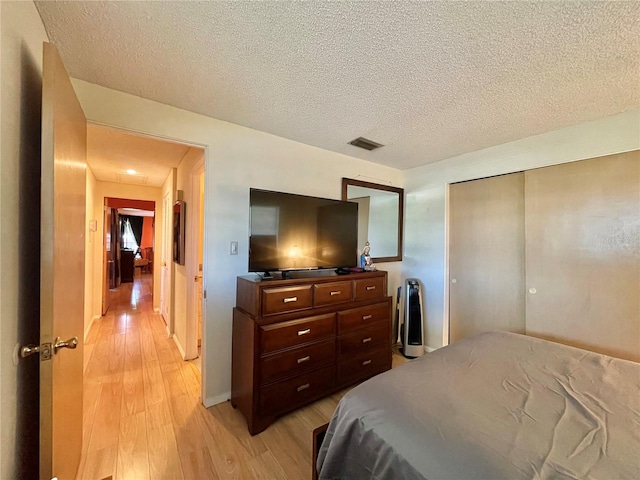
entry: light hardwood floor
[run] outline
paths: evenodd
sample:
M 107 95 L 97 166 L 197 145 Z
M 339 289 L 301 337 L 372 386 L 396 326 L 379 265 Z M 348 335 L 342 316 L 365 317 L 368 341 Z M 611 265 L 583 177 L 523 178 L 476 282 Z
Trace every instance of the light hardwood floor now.
M 306 479 L 311 477 L 312 431 L 329 420 L 344 391 L 323 399 L 283 417 L 259 435 L 250 437 L 243 416 L 228 401 L 207 409 L 200 403 L 200 374 L 193 362 L 183 361 L 173 340 L 167 337 L 164 321 L 151 308 L 151 275 L 144 275 L 112 292 L 112 304 L 106 316 L 93 324 L 85 345 L 83 451 L 78 477 L 82 479 L 162 479 Z M 403 362 L 394 356 L 394 365 Z

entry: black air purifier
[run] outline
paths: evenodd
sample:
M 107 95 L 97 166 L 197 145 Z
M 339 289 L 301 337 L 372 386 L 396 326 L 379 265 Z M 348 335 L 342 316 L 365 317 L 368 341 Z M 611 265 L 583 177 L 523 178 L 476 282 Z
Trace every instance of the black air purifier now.
M 408 358 L 415 358 L 424 354 L 424 332 L 422 316 L 422 304 L 420 282 L 416 279 L 406 279 L 405 282 L 403 302 L 403 320 L 400 331 L 402 346 L 401 350 L 404 356 Z

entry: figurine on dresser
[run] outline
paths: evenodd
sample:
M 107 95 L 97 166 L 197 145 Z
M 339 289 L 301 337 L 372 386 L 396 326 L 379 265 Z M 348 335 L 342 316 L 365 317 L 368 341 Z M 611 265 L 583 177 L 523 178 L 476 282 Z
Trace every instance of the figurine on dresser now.
M 372 260 L 370 253 L 370 243 L 367 241 L 360 257 L 360 267 L 367 271 L 375 271 L 377 270 Z

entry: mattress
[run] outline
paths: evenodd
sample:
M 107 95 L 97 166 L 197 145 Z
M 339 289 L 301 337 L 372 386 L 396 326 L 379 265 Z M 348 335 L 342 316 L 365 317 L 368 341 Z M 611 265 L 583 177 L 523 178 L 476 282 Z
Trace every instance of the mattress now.
M 337 407 L 318 455 L 317 467 L 320 479 L 587 479 L 640 479 L 640 364 L 521 335 L 502 332 L 487 332 L 460 341 L 377 376 L 361 384 L 345 395 Z

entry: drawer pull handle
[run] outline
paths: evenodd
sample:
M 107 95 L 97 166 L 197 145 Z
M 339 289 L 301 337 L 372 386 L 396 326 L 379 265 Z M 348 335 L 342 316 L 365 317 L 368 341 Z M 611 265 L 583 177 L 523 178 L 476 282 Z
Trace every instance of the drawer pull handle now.
M 372 363 L 372 360 L 365 360 L 367 361 L 363 361 L 362 364 L 364 366 L 368 365 Z
M 372 318 L 374 316 L 372 315 L 364 315 L 362 318 L 362 320 L 368 320 Z
M 343 292 L 339 291 L 331 291 L 330 294 L 330 296 L 339 295 Z
M 298 387 L 297 386 L 297 391 L 300 392 L 309 388 L 310 386 L 310 384 L 309 383 L 302 385 Z
M 310 356 L 307 356 L 297 359 L 297 363 L 300 364 L 302 363 L 310 360 Z
M 376 288 L 376 286 L 366 286 L 366 290 L 368 291 L 375 290 Z
M 285 298 L 283 299 L 283 303 L 287 303 L 296 302 L 298 300 L 296 296 L 292 297 Z
M 312 331 L 311 330 L 310 328 L 306 328 L 308 329 L 298 331 L 297 334 L 299 336 L 306 335 L 304 334 L 308 334 Z
M 362 343 L 366 343 L 371 341 L 372 339 L 372 337 L 366 337 L 368 338 L 364 338 L 362 341 Z

